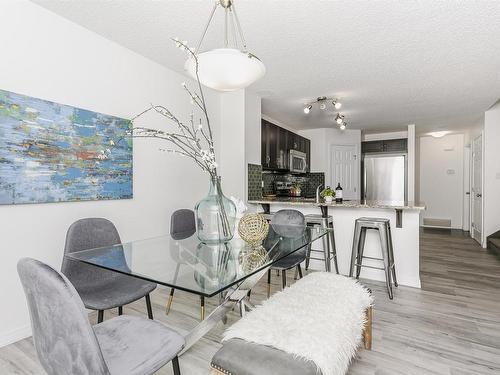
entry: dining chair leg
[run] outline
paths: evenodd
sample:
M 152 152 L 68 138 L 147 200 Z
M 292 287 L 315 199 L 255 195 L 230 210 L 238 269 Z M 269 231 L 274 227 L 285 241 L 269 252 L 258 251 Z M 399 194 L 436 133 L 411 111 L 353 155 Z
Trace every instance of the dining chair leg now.
M 302 279 L 303 277 L 302 269 L 300 264 L 297 265 L 297 269 L 299 276 L 299 278 Z
M 287 282 L 286 277 L 286 270 L 282 270 L 282 289 L 285 289 L 286 287 Z
M 167 301 L 166 308 L 166 315 L 168 315 L 170 310 L 173 299 L 173 297 L 175 289 L 173 288 L 171 288 L 169 296 Z
M 247 294 L 248 299 L 250 302 L 251 294 L 251 290 L 249 290 Z
M 202 322 L 205 318 L 205 300 L 204 296 L 200 296 L 200 318 Z
M 179 363 L 178 358 L 177 356 L 172 359 L 172 363 L 174 375 L 181 375 Z
M 98 313 L 98 318 L 97 322 L 98 324 L 103 322 L 104 316 L 104 310 L 99 310 Z
M 148 317 L 148 318 L 152 320 L 154 319 L 152 309 L 150 295 L 148 294 L 145 296 L 147 309 Z
M 305 264 L 305 270 L 307 271 L 309 267 L 311 252 L 312 246 L 310 243 L 307 247 L 306 259 Z
M 271 271 L 269 268 L 268 272 L 267 283 L 267 295 L 268 299 L 270 297 L 271 289 Z
M 118 314 L 119 316 L 123 315 L 123 306 L 119 306 L 118 309 Z

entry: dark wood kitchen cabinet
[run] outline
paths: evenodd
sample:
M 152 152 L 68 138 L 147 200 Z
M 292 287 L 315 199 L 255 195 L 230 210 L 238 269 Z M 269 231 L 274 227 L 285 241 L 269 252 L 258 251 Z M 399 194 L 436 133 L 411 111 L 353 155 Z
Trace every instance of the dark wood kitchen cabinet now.
M 406 137 L 401 139 L 380 140 L 374 141 L 370 141 L 362 142 L 362 153 L 373 153 L 396 152 L 407 152 L 407 141 Z
M 261 128 L 261 163 L 264 170 L 281 171 L 287 171 L 289 168 L 289 151 L 292 149 L 306 153 L 308 169 L 309 172 L 310 148 L 310 140 L 307 139 L 297 134 L 280 127 L 266 120 L 262 119 Z

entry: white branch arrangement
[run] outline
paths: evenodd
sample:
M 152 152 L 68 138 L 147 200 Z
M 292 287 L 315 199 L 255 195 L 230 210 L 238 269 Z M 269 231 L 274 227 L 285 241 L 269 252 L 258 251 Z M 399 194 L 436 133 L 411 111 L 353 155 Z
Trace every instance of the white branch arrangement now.
M 181 42 L 176 38 L 173 40 L 178 48 L 188 53 L 195 60 L 197 82 L 199 93 L 190 89 L 185 82 L 181 84 L 191 99 L 192 104 L 196 105 L 202 112 L 206 125 L 206 130 L 201 117 L 196 125 L 194 118 L 194 111 L 191 112 L 190 117 L 189 124 L 185 124 L 166 107 L 159 105 L 153 105 L 133 118 L 131 123 L 150 111 L 154 111 L 175 124 L 177 128 L 177 132 L 170 132 L 144 127 L 133 127 L 129 134 L 136 138 L 155 138 L 165 140 L 171 143 L 174 148 L 160 149 L 161 151 L 172 153 L 190 158 L 204 171 L 210 174 L 212 178 L 217 177 L 217 165 L 214 144 L 213 135 L 202 86 L 198 77 L 199 68 L 198 59 L 194 51 L 189 47 L 185 41 Z

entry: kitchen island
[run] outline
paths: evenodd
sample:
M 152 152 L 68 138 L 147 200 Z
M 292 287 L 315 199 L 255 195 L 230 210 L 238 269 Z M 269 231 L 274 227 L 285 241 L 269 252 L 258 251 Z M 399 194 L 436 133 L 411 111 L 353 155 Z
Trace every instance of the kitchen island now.
M 419 265 L 419 216 L 421 211 L 425 209 L 425 205 L 417 202 L 389 201 L 364 201 L 354 200 L 335 203 L 318 202 L 314 199 L 304 198 L 287 198 L 265 197 L 260 199 L 248 201 L 254 210 L 270 213 L 283 209 L 297 209 L 306 215 L 311 214 L 332 215 L 333 221 L 339 270 L 341 274 L 348 275 L 349 271 L 355 220 L 361 217 L 371 217 L 386 218 L 390 220 L 393 240 L 396 270 L 399 284 L 413 287 L 420 288 Z M 366 238 L 364 255 L 371 257 L 381 257 L 380 240 L 376 231 L 368 230 Z M 364 267 L 360 277 L 370 279 L 384 281 L 385 277 L 383 271 Z M 324 270 L 324 264 L 319 261 L 311 261 L 310 269 Z M 364 258 L 363 264 L 381 267 L 381 262 Z M 321 243 L 314 246 L 320 248 Z

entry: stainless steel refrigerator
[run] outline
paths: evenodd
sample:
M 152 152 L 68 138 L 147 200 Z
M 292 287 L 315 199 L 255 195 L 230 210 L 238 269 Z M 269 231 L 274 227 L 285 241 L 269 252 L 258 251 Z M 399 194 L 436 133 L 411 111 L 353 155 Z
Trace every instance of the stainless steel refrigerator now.
M 407 200 L 407 154 L 365 154 L 362 161 L 363 171 L 362 197 L 367 200 L 388 201 L 403 201 Z

